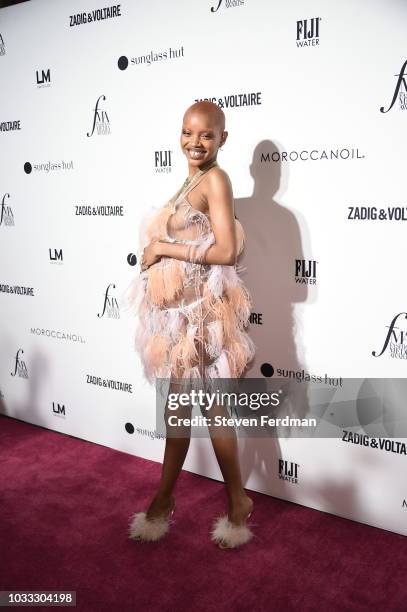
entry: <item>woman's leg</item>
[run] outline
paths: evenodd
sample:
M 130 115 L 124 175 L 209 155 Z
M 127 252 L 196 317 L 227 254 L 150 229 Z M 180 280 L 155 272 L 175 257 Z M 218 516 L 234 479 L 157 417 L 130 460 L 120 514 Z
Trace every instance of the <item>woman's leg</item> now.
M 237 524 L 243 524 L 253 508 L 253 502 L 247 495 L 244 489 L 242 481 L 239 461 L 237 440 L 234 427 L 228 426 L 213 425 L 208 427 L 215 455 L 225 482 L 226 491 L 228 502 L 228 517 L 231 522 Z M 213 418 L 217 415 L 229 418 L 229 414 L 224 406 L 214 406 L 206 413 Z
M 147 511 L 147 518 L 153 518 L 159 516 L 166 515 L 173 508 L 175 501 L 172 494 L 186 457 L 190 443 L 191 428 L 186 426 L 181 428 L 176 426 L 171 427 L 166 420 L 169 414 L 179 417 L 190 417 L 190 407 L 180 407 L 170 413 L 168 407 L 168 399 L 165 409 L 167 435 L 166 439 L 164 456 L 160 481 L 158 489 Z M 177 393 L 178 385 L 172 379 L 170 383 L 169 393 Z

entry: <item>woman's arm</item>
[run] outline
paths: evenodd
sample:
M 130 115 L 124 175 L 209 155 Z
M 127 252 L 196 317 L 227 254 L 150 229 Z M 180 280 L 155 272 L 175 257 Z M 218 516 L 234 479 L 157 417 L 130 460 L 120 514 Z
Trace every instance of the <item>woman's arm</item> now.
M 217 168 L 208 174 L 205 187 L 212 229 L 216 242 L 208 248 L 202 256 L 195 254 L 194 248 L 189 245 L 179 244 L 163 241 L 157 241 L 152 245 L 157 257 L 171 257 L 179 260 L 196 262 L 214 265 L 234 265 L 237 257 L 237 243 L 236 230 L 233 206 L 233 195 L 231 182 L 226 172 L 219 168 Z

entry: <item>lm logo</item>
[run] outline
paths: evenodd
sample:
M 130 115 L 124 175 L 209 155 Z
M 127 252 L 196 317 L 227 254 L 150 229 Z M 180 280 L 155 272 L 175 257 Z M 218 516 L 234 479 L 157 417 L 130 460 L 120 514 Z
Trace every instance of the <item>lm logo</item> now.
M 58 252 L 57 249 L 53 249 L 53 253 L 50 247 L 49 252 L 49 257 L 51 261 L 60 262 L 62 263 L 63 261 L 63 254 L 62 249 L 58 249 L 60 250 Z
M 66 411 L 65 406 L 63 403 L 62 405 L 58 403 L 52 402 L 53 412 L 56 416 L 66 417 Z
M 38 69 L 36 72 L 36 77 L 37 85 L 40 86 L 49 86 L 51 81 L 50 72 L 50 68 L 46 71 L 42 70 L 40 75 Z

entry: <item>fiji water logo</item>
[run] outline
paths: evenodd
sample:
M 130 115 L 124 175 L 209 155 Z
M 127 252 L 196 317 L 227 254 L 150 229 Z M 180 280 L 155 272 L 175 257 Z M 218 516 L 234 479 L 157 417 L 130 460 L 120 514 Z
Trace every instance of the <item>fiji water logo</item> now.
M 170 173 L 172 170 L 172 150 L 160 150 L 154 152 L 155 172 L 158 173 Z
M 288 460 L 278 459 L 278 475 L 279 479 L 289 482 L 293 484 L 298 484 L 298 473 L 300 465 L 294 462 L 286 461 Z
M 28 371 L 27 366 L 25 362 L 21 357 L 22 354 L 24 354 L 24 350 L 20 348 L 17 352 L 15 358 L 14 367 L 14 371 L 10 373 L 12 377 L 16 377 L 17 376 L 23 378 L 28 379 Z
M 5 193 L 1 201 L 0 210 L 0 226 L 15 226 L 13 211 L 10 205 L 6 205 L 6 198 L 9 199 L 11 194 Z
M 403 330 L 396 326 L 397 321 L 402 314 L 406 320 L 407 318 L 407 312 L 401 312 L 395 316 L 388 327 L 388 331 L 382 348 L 380 352 L 372 351 L 372 355 L 375 357 L 381 357 L 388 349 L 391 357 L 401 359 L 407 359 L 407 330 Z
M 101 318 L 106 315 L 107 318 L 118 319 L 120 318 L 120 311 L 117 299 L 112 293 L 112 289 L 116 289 L 116 285 L 112 283 L 107 286 L 104 296 L 103 307 L 102 312 L 97 314 L 97 318 Z
M 320 25 L 321 17 L 315 17 L 308 19 L 300 20 L 296 22 L 296 43 L 297 47 L 302 47 L 315 46 L 319 45 L 320 35 Z
M 317 280 L 317 261 L 313 260 L 295 259 L 295 282 L 301 284 L 311 284 L 315 285 Z
M 396 86 L 394 91 L 392 100 L 388 109 L 386 111 L 383 105 L 380 109 L 380 113 L 386 113 L 390 111 L 393 107 L 397 99 L 399 103 L 399 110 L 407 110 L 407 87 L 406 76 L 405 72 L 407 64 L 407 59 L 402 66 L 399 74 L 394 75 L 397 79 Z
M 101 101 L 106 101 L 106 96 L 102 94 L 97 100 L 95 107 L 93 110 L 93 118 L 92 131 L 87 133 L 87 137 L 92 137 L 96 130 L 97 135 L 109 135 L 111 132 L 110 121 L 107 112 L 101 108 Z

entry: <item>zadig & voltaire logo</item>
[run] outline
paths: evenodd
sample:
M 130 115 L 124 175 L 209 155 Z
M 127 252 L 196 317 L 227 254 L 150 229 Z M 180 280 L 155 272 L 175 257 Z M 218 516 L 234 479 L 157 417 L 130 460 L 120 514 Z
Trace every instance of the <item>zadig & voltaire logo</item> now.
M 93 22 L 117 17 L 121 17 L 121 4 L 111 5 L 112 6 L 97 9 L 87 12 L 80 13 L 69 16 L 70 22 L 70 27 Z
M 226 95 L 221 97 L 216 97 L 200 98 L 194 99 L 194 102 L 209 101 L 213 102 L 221 108 L 230 108 L 248 106 L 261 105 L 262 103 L 261 96 L 263 92 L 245 92 L 247 93 L 242 93 Z
M 100 109 L 99 105 L 101 100 L 106 101 L 106 96 L 102 94 L 97 100 L 95 107 L 93 110 L 94 112 L 92 129 L 91 133 L 87 132 L 87 136 L 90 137 L 94 134 L 96 128 L 96 130 L 98 135 L 109 135 L 111 132 L 110 125 L 110 121 L 106 111 Z
M 0 212 L 0 226 L 13 226 L 15 225 L 13 212 L 11 206 L 5 204 L 5 200 L 10 198 L 10 193 L 5 193 L 2 198 Z
M 346 430 L 342 430 L 343 434 L 342 435 L 341 441 L 355 444 L 389 452 L 391 452 L 403 455 L 407 455 L 407 448 L 405 443 L 397 440 L 387 438 L 375 437 L 370 437 L 369 435 Z
M 233 8 L 235 7 L 244 5 L 244 0 L 225 0 L 225 2 L 222 1 L 224 0 L 218 0 L 218 2 L 217 6 L 211 6 L 210 11 L 213 13 L 217 12 L 218 10 L 222 5 L 223 3 L 224 8 Z
M 75 216 L 85 216 L 124 217 L 124 206 L 122 205 L 90 204 L 82 204 L 80 205 L 75 205 Z
M 407 206 L 404 207 L 400 206 L 390 206 L 378 208 L 374 206 L 349 206 L 347 220 L 376 221 L 407 221 Z
M 21 120 L 16 120 L 12 121 L 8 121 L 0 122 L 0 132 L 5 132 L 10 131 L 21 130 Z
M 407 312 L 401 312 L 395 316 L 388 327 L 389 329 L 380 353 L 376 351 L 372 351 L 372 355 L 375 357 L 379 357 L 383 355 L 388 347 L 392 358 L 407 359 L 407 330 L 400 330 L 400 328 L 395 326 L 397 320 L 402 314 L 406 320 L 407 318 Z
M 15 357 L 14 372 L 10 372 L 12 377 L 18 376 L 22 378 L 28 379 L 28 371 L 27 366 L 24 360 L 20 358 L 20 354 L 24 354 L 24 350 L 20 348 L 19 348 L 17 352 Z
M 406 75 L 405 73 L 407 65 L 407 59 L 402 66 L 399 74 L 394 75 L 398 78 L 392 100 L 388 109 L 384 111 L 384 105 L 380 109 L 380 113 L 386 113 L 390 111 L 393 107 L 398 96 L 399 102 L 399 106 L 400 110 L 407 110 L 407 88 Z
M 108 318 L 116 319 L 120 319 L 120 311 L 117 299 L 113 296 L 109 295 L 110 288 L 116 289 L 116 284 L 111 283 L 107 286 L 104 297 L 103 310 L 101 314 L 98 313 L 96 317 L 101 318 L 106 314 Z

